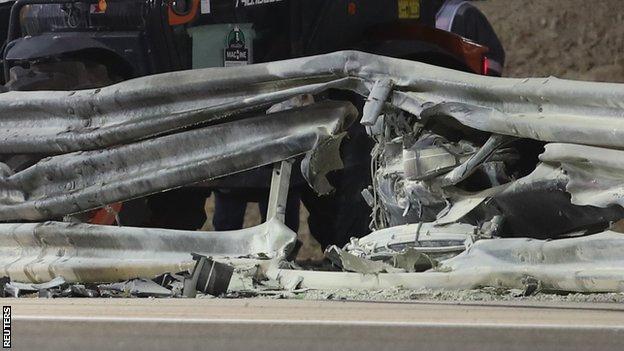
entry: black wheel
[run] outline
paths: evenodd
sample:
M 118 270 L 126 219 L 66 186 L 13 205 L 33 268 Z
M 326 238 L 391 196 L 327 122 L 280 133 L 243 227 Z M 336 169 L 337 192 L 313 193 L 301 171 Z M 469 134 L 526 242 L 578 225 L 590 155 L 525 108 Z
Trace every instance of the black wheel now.
M 73 90 L 95 88 L 112 84 L 121 80 L 121 78 L 109 72 L 106 66 L 102 64 L 88 61 L 61 61 L 57 62 L 43 62 L 30 64 L 29 67 L 15 66 L 10 69 L 10 79 L 5 85 L 8 90 L 32 91 L 37 90 Z

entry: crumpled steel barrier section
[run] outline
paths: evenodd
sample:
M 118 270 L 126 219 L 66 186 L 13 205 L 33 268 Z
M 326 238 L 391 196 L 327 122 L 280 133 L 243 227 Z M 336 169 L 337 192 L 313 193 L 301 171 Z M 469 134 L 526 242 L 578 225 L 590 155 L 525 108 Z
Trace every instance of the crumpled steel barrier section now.
M 131 142 L 205 123 L 216 123 L 229 116 L 271 105 L 301 94 L 313 94 L 332 88 L 347 88 L 355 90 L 362 90 L 360 81 L 352 78 L 338 79 L 335 75 L 292 77 L 294 73 L 284 72 L 279 76 L 269 73 L 270 64 L 242 67 L 240 70 L 220 69 L 209 69 L 169 73 L 134 79 L 103 88 L 70 92 L 53 91 L 21 92 L 17 91 L 0 94 L 0 148 L 3 154 L 58 154 L 76 151 L 93 150 Z
M 583 147 L 589 157 L 598 159 L 602 150 L 624 148 L 624 84 L 578 82 L 548 78 L 511 79 L 479 76 L 414 62 L 349 51 L 330 54 L 229 69 L 211 69 L 170 73 L 137 79 L 100 89 L 71 92 L 12 92 L 0 95 L 0 150 L 6 154 L 59 154 L 77 152 L 53 157 L 14 175 L 5 175 L 0 184 L 2 203 L 0 217 L 6 220 L 48 218 L 51 214 L 83 210 L 107 203 L 167 189 L 220 175 L 206 171 L 208 162 L 197 175 L 183 167 L 168 174 L 168 184 L 155 179 L 139 190 L 134 190 L 143 182 L 120 184 L 122 191 L 108 198 L 97 190 L 104 184 L 82 180 L 55 182 L 85 172 L 85 179 L 105 170 L 111 184 L 125 179 L 118 173 L 127 173 L 126 154 L 138 143 L 159 143 L 188 132 L 190 143 L 198 142 L 186 128 L 200 124 L 215 124 L 232 115 L 270 105 L 304 93 L 317 93 L 333 88 L 351 90 L 369 97 L 361 121 L 369 128 L 376 128 L 379 113 L 392 107 L 409 112 L 424 119 L 448 116 L 469 127 L 492 133 L 556 143 L 542 159 L 544 167 L 569 167 L 579 179 L 568 184 L 574 202 L 603 207 L 618 204 L 620 196 L 609 196 L 614 190 L 620 193 L 624 187 L 608 159 L 597 163 L 566 156 L 577 147 Z M 351 287 L 377 288 L 390 286 L 464 288 L 505 281 L 506 270 L 495 271 L 501 260 L 510 263 L 506 267 L 515 272 L 506 285 L 515 285 L 523 272 L 539 275 L 550 288 L 572 291 L 623 291 L 624 287 L 613 276 L 619 274 L 619 253 L 600 256 L 603 249 L 620 246 L 618 234 L 608 232 L 583 238 L 531 243 L 524 239 L 503 239 L 508 243 L 517 240 L 515 248 L 475 258 L 479 263 L 471 273 L 452 262 L 468 261 L 480 248 L 493 250 L 501 240 L 480 240 L 466 252 L 443 263 L 451 272 L 401 273 L 382 273 L 366 277 L 356 273 L 312 272 L 273 269 L 270 273 L 280 279 L 301 277 L 301 286 L 313 288 L 352 282 Z M 290 154 L 266 161 L 272 162 L 309 151 L 319 139 L 318 134 L 310 133 L 297 134 L 298 126 L 307 124 L 292 111 L 283 113 L 296 121 L 281 138 L 269 132 L 290 118 L 267 117 L 267 123 L 277 123 L 259 133 L 238 134 L 247 138 L 260 134 L 260 140 L 235 144 L 238 150 L 272 140 L 278 141 L 265 149 L 240 156 L 254 157 L 294 141 L 291 132 L 309 143 Z M 67 257 L 58 245 L 47 245 L 42 241 L 19 240 L 3 256 L 7 263 L 15 261 L 13 272 L 28 270 L 36 261 L 19 261 L 21 251 L 44 247 L 46 254 L 58 252 L 57 270 Z M 508 258 L 525 249 L 530 260 L 533 254 L 547 256 L 548 248 L 565 247 L 555 261 L 514 270 L 517 262 Z M 106 153 L 122 149 L 117 162 L 90 172 L 90 156 L 77 169 L 67 170 L 63 167 L 79 165 L 80 153 Z M 600 181 L 601 197 L 588 189 L 588 165 L 608 176 L 608 181 Z M 586 262 L 586 271 L 575 282 L 558 285 L 549 283 L 573 272 L 578 261 Z M 157 152 L 154 167 L 171 170 L 179 154 Z M 200 149 L 212 156 L 214 166 L 227 151 L 205 143 Z M 257 166 L 262 162 L 247 167 L 242 161 L 223 164 L 222 173 L 233 173 Z M 329 137 L 342 131 L 335 126 L 348 124 L 333 119 L 323 135 Z M 324 130 L 323 123 L 309 122 L 305 130 Z M 343 105 L 341 115 L 350 115 L 352 107 Z M 1 236 L 15 236 L 7 227 L 0 231 Z M 56 203 L 46 202 L 47 194 L 56 195 Z M 92 275 L 81 279 L 99 280 L 97 270 Z M 80 191 L 92 194 L 77 200 Z M 586 258 L 583 249 L 596 254 Z M 108 256 L 119 259 L 119 250 Z M 20 207 L 32 200 L 35 206 Z M 495 260 L 484 259 L 492 256 L 502 256 Z M 321 118 L 318 113 L 309 113 L 316 118 Z M 63 197 L 75 197 L 67 202 Z M 113 278 L 103 273 L 99 277 Z
M 134 79 L 104 88 L 69 92 L 12 92 L 0 94 L 0 150 L 4 153 L 59 153 L 100 148 L 127 142 L 214 120 L 249 109 L 265 106 L 305 93 L 317 93 L 331 88 L 350 89 L 366 96 L 377 82 L 392 82 L 391 104 L 422 117 L 444 113 L 471 127 L 496 133 L 541 140 L 622 147 L 624 131 L 613 128 L 624 115 L 624 90 L 620 84 L 583 82 L 548 78 L 499 78 L 474 75 L 415 62 L 352 51 L 343 51 L 324 55 L 231 68 L 206 69 L 168 73 Z
M 447 115 L 468 126 L 490 132 L 546 141 L 623 148 L 624 144 L 624 128 L 619 128 L 624 114 L 624 90 L 620 84 L 577 82 L 552 78 L 536 79 L 518 79 L 485 77 L 432 66 L 425 64 L 350 51 L 230 69 L 208 69 L 168 73 L 140 78 L 103 88 L 73 92 L 12 92 L 0 94 L 0 149 L 4 155 L 29 153 L 52 154 L 96 149 L 91 153 L 70 154 L 49 159 L 19 173 L 0 178 L 0 220 L 39 220 L 100 207 L 111 202 L 133 198 L 256 167 L 285 158 L 265 156 L 268 160 L 251 165 L 241 162 L 221 162 L 229 169 L 210 173 L 206 163 L 196 167 L 200 172 L 189 169 L 193 164 L 227 155 L 229 145 L 234 150 L 251 146 L 264 147 L 266 152 L 249 152 L 255 156 L 272 154 L 271 145 L 257 146 L 272 140 L 279 146 L 281 138 L 305 138 L 294 124 L 286 133 L 277 135 L 272 128 L 281 129 L 280 121 L 269 118 L 262 121 L 272 126 L 263 129 L 252 122 L 235 122 L 238 131 L 248 127 L 247 133 L 227 133 L 228 140 L 210 138 L 233 125 L 209 127 L 201 131 L 184 132 L 184 128 L 200 123 L 209 123 L 228 115 L 278 102 L 298 94 L 320 92 L 330 88 L 349 89 L 365 95 L 376 86 L 391 87 L 383 90 L 391 94 L 391 104 L 426 119 L 441 115 Z M 368 107 L 362 120 L 373 122 L 379 109 Z M 164 177 L 141 178 L 157 171 L 169 174 Z M 128 145 L 99 152 L 103 148 L 121 144 Z M 296 123 L 307 124 L 308 118 L 300 118 Z M 379 101 L 370 99 L 370 105 L 378 106 Z M 309 111 L 308 115 L 319 115 L 320 111 Z M 254 132 L 258 127 L 269 134 Z M 171 136 L 153 137 L 178 131 Z M 154 138 L 141 144 L 136 140 Z M 305 152 L 301 148 L 289 156 Z M 175 89 L 171 89 L 171 82 L 176 82 Z M 150 163 L 141 154 L 149 155 Z M 325 127 L 335 133 L 335 127 Z
M 0 220 L 42 220 L 101 207 L 114 202 L 127 200 L 269 164 L 310 152 L 318 145 L 341 140 L 338 136 L 351 122 L 357 113 L 349 102 L 325 102 L 301 108 L 182 132 L 107 149 L 72 153 L 50 157 L 18 173 L 0 179 Z
M 41 283 L 61 275 L 67 282 L 114 282 L 139 277 L 152 278 L 165 272 L 179 272 L 193 267 L 194 263 L 191 252 L 214 257 L 244 258 L 250 260 L 260 260 L 277 259 L 287 254 L 296 240 L 296 234 L 278 220 L 272 219 L 260 225 L 236 231 L 210 232 L 108 226 L 60 222 L 0 224 L 0 264 L 3 276 L 8 276 L 14 281 Z
M 602 233 L 581 237 L 548 241 L 525 238 L 480 240 L 474 243 L 469 249 L 455 257 L 442 262 L 441 266 L 429 271 L 418 273 L 392 273 L 364 274 L 349 272 L 325 272 L 271 268 L 268 273 L 271 278 L 286 282 L 298 279 L 302 282 L 300 288 L 325 289 L 390 289 L 399 287 L 407 289 L 473 289 L 486 286 L 493 287 L 525 289 L 528 278 L 540 283 L 542 291 L 585 292 L 624 292 L 624 234 L 608 231 Z

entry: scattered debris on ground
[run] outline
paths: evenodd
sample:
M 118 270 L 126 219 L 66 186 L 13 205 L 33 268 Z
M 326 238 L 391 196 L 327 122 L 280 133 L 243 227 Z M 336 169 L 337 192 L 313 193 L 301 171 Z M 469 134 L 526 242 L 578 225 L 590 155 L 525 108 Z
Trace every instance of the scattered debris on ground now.
M 315 300 L 357 300 L 380 301 L 449 301 L 453 302 L 472 301 L 530 301 L 543 302 L 554 301 L 577 302 L 616 303 L 624 303 L 624 293 L 611 293 L 589 294 L 572 293 L 564 294 L 539 293 L 524 297 L 522 290 L 512 289 L 480 288 L 482 289 L 456 290 L 420 290 L 398 289 L 376 290 L 343 289 L 321 290 L 309 290 L 298 295 L 297 298 Z

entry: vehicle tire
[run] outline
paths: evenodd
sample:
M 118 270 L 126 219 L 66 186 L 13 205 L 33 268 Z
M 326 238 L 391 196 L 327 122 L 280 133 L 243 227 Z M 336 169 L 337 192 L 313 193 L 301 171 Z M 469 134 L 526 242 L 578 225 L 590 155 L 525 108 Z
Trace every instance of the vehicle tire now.
M 15 66 L 10 69 L 10 79 L 5 85 L 8 90 L 28 91 L 43 90 L 76 90 L 94 88 L 109 85 L 121 80 L 120 77 L 109 74 L 107 67 L 102 64 L 86 61 L 61 61 L 57 62 L 33 63 L 27 68 L 19 66 Z

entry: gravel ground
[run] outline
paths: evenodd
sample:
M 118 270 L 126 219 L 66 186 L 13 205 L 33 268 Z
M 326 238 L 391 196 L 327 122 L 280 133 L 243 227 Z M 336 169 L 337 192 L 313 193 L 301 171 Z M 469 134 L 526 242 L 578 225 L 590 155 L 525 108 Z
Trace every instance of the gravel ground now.
M 616 82 L 624 82 L 624 5 L 621 0 L 601 0 L 597 1 L 575 0 L 486 0 L 474 2 L 489 19 L 503 44 L 507 54 L 506 65 L 504 75 L 514 77 L 541 76 L 553 76 L 573 79 Z
M 468 302 L 511 301 L 544 302 L 554 301 L 579 302 L 624 303 L 624 293 L 584 294 L 573 293 L 569 294 L 559 294 L 539 293 L 529 296 L 522 296 L 522 292 L 517 290 L 503 290 L 491 288 L 482 289 L 453 291 L 413 290 L 402 289 L 386 290 L 355 290 L 347 289 L 325 290 L 314 290 L 288 297 L 292 297 L 310 300 L 359 300 L 382 301 L 403 301 L 407 300 L 420 301 L 464 301 Z

